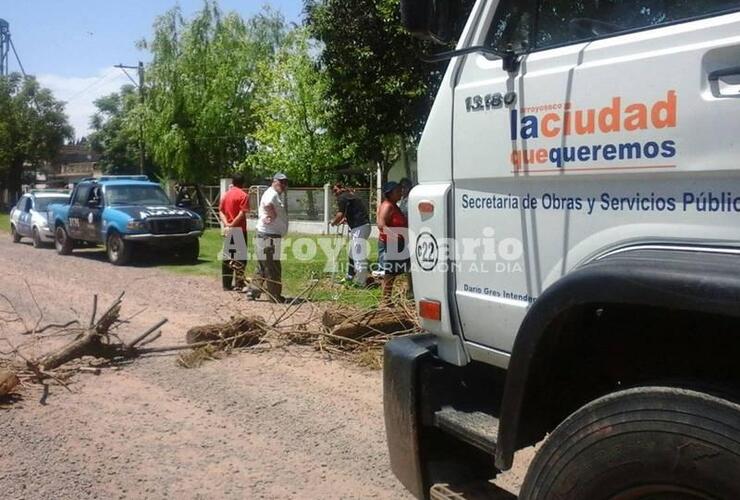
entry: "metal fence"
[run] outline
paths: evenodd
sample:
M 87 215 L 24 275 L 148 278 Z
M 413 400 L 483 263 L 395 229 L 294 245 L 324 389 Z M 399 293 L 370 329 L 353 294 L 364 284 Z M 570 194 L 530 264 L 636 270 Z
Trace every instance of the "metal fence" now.
M 287 192 L 287 208 L 289 220 L 313 222 L 324 222 L 324 208 L 327 201 L 325 195 L 325 189 L 323 188 L 290 188 Z M 269 186 L 253 186 L 248 189 L 250 211 L 249 218 L 258 218 L 258 212 L 259 202 L 262 196 Z
M 220 186 L 216 185 L 217 186 L 201 186 L 202 192 L 206 200 L 205 201 L 208 205 L 205 217 L 206 226 L 210 228 L 220 228 L 220 219 L 218 214 L 221 194 L 220 190 Z
M 287 205 L 289 220 L 293 221 L 326 223 L 325 214 L 331 220 L 336 212 L 337 207 L 335 197 L 331 191 L 322 187 L 290 187 L 287 192 Z M 203 194 L 208 205 L 206 221 L 208 227 L 220 227 L 218 212 L 221 192 L 221 186 L 202 186 Z M 258 216 L 258 210 L 260 199 L 269 186 L 259 186 L 244 188 L 249 197 L 249 210 L 248 217 L 255 220 Z M 365 203 L 368 208 L 371 223 L 375 223 L 377 202 L 375 190 L 368 188 L 358 188 L 353 190 L 358 197 Z

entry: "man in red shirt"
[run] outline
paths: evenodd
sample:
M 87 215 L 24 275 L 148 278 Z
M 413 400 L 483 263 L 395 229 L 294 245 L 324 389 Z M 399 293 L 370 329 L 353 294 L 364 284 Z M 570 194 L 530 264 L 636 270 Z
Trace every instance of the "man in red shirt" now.
M 224 253 L 222 263 L 222 285 L 224 290 L 242 290 L 245 286 L 245 274 L 247 259 L 247 215 L 249 208 L 249 196 L 243 189 L 244 183 L 244 176 L 238 173 L 232 177 L 232 186 L 222 198 L 220 202 L 219 212 L 225 238 L 224 243 Z

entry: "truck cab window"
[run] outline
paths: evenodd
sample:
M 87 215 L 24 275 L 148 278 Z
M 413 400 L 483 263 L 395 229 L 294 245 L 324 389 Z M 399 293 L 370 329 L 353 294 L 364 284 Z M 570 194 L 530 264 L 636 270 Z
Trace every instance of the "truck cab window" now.
M 80 185 L 77 190 L 75 198 L 73 205 L 78 206 L 84 206 L 89 198 L 91 187 L 90 185 Z
M 488 35 L 487 45 L 501 52 L 512 50 L 517 53 L 524 53 L 530 51 L 533 20 L 537 2 L 531 1 L 503 0 L 499 5 Z
M 729 12 L 740 9 L 740 0 L 713 0 L 704 2 L 659 0 L 589 0 L 576 2 L 565 0 L 545 0 L 522 2 L 507 0 L 500 4 L 489 32 L 488 45 L 502 51 L 508 48 L 520 53 L 585 42 L 618 34 L 661 26 Z

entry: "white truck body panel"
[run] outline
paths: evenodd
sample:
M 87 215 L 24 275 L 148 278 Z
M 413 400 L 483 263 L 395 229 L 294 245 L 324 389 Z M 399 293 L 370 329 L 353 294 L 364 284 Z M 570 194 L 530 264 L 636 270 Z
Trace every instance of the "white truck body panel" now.
M 518 74 L 503 71 L 501 61 L 477 54 L 453 60 L 438 95 L 419 149 L 420 186 L 411 193 L 410 209 L 416 297 L 442 301 L 442 322 L 424 321 L 424 326 L 444 340 L 458 333 L 478 352 L 488 348 L 503 368 L 525 313 L 543 291 L 575 268 L 607 252 L 634 245 L 687 245 L 740 248 L 740 76 L 709 78 L 713 72 L 740 65 L 740 13 L 730 13 L 526 54 Z M 454 237 L 459 251 L 450 254 L 451 268 L 421 269 L 419 263 L 418 235 L 427 231 L 440 241 Z M 483 44 L 498 1 L 479 1 L 471 18 L 482 22 L 467 27 L 459 47 Z M 450 363 L 463 364 L 466 354 L 462 347 L 439 355 Z M 517 95 L 514 103 L 485 107 L 492 94 Z M 415 206 L 424 199 L 435 203 L 434 217 L 423 218 Z

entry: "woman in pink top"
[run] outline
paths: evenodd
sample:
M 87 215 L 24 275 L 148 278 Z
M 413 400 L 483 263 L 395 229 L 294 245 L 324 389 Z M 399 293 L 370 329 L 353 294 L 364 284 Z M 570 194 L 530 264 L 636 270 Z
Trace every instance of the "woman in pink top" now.
M 408 221 L 396 203 L 403 197 L 402 185 L 392 181 L 385 184 L 383 188 L 384 199 L 379 207 L 377 224 L 380 232 L 378 247 L 380 268 L 383 272 L 382 303 L 387 306 L 391 303 L 393 287 L 396 277 L 400 275 L 409 273 L 410 267 L 410 260 L 407 245 Z

